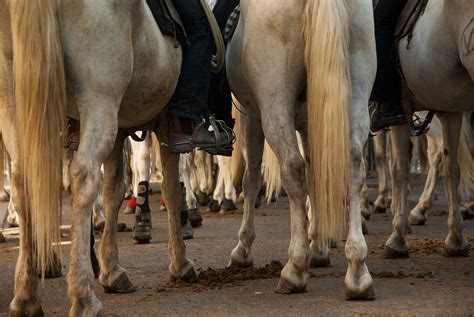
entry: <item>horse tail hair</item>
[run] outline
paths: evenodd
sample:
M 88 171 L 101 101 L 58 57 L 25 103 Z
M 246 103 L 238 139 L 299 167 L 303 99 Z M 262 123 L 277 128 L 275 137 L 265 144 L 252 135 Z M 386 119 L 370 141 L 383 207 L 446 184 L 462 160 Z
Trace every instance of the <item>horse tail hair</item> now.
M 66 96 L 66 84 L 58 18 L 59 0 L 16 0 L 10 2 L 11 23 L 14 57 L 15 91 L 18 129 L 20 133 L 19 143 L 21 152 L 21 160 L 26 202 L 27 225 L 32 228 L 33 248 L 38 270 L 44 278 L 45 269 L 53 260 L 54 249 L 53 244 L 60 241 L 60 226 L 61 162 L 62 135 L 65 118 Z
M 461 198 L 461 202 L 469 202 L 474 199 L 474 161 L 472 156 L 471 149 L 473 145 L 473 138 L 472 129 L 470 123 L 470 113 L 464 113 L 462 125 L 459 145 L 458 152 L 458 161 L 460 172 L 459 194 Z
M 0 182 L 1 188 L 0 186 L 0 191 L 2 191 L 4 190 L 5 182 L 5 168 L 4 170 L 5 164 L 5 157 L 4 153 L 5 149 L 2 136 L 0 133 Z
M 270 203 L 273 197 L 277 197 L 281 191 L 282 187 L 281 180 L 280 165 L 278 160 L 276 156 L 271 148 L 267 142 L 265 141 L 262 164 L 262 170 L 263 180 L 266 186 L 266 196 L 265 196 L 267 203 Z
M 341 239 L 345 226 L 345 215 L 347 210 L 350 154 L 349 153 L 349 116 L 352 94 L 349 63 L 349 42 L 350 38 L 349 19 L 349 8 L 345 0 L 306 0 L 304 34 L 306 43 L 305 52 L 305 60 L 307 72 L 308 143 L 309 171 L 308 191 L 318 230 L 318 239 L 317 244 L 322 248 L 326 248 L 331 240 Z
M 241 115 L 235 106 L 232 110 L 232 115 L 235 119 L 234 132 L 236 136 L 236 140 L 234 144 L 234 148 L 231 159 L 231 168 L 232 172 L 233 184 L 234 188 L 242 190 L 242 183 L 243 177 L 245 170 L 245 163 L 243 155 L 243 149 L 240 118 Z M 232 95 L 233 101 L 236 105 L 241 106 L 233 95 Z

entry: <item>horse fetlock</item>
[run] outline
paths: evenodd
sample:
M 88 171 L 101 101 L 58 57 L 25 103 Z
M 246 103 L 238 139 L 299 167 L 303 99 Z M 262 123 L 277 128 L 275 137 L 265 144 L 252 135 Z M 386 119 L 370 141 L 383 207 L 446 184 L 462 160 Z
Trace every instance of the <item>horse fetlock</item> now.
M 329 252 L 328 250 L 324 250 L 322 251 L 317 247 L 315 243 L 311 243 L 310 246 L 310 260 L 309 267 L 313 268 L 320 267 L 326 267 L 330 266 L 330 257 Z
M 290 260 L 282 270 L 277 288 L 275 291 L 276 293 L 283 294 L 301 293 L 306 290 L 309 274 L 307 268 L 303 269 L 297 268 Z
M 45 316 L 41 306 L 40 300 L 36 299 L 27 301 L 20 301 L 15 298 L 10 304 L 10 308 L 9 317 L 18 317 L 31 316 L 40 317 Z
M 345 279 L 345 295 L 348 300 L 371 300 L 375 298 L 375 295 L 373 287 L 373 281 L 371 276 L 365 263 L 356 267 L 349 264 Z
M 409 218 L 409 224 L 412 225 L 424 225 L 427 219 L 426 210 L 419 207 L 415 207 L 410 213 Z

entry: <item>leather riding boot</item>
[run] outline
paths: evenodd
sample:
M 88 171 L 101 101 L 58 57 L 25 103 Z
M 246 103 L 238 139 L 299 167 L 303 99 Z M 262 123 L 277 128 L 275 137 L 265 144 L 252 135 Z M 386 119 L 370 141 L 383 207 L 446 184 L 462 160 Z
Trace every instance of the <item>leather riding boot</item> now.
M 191 152 L 195 148 L 205 150 L 222 147 L 233 141 L 227 133 L 217 133 L 211 129 L 209 124 L 203 121 L 198 123 L 193 120 L 174 116 L 168 116 L 169 129 L 168 136 L 168 141 L 169 151 L 174 154 Z
M 408 122 L 406 115 L 400 102 L 388 101 L 382 102 L 373 102 L 369 105 L 370 123 L 370 128 L 372 132 L 387 128 L 391 126 L 401 125 Z

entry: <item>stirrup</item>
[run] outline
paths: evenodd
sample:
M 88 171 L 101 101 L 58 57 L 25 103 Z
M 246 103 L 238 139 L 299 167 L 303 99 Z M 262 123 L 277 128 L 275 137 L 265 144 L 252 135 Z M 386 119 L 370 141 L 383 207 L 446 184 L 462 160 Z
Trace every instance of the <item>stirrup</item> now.
M 409 126 L 409 130 L 410 136 L 419 136 L 424 134 L 428 132 L 430 128 L 430 124 L 434 115 L 434 112 L 430 111 L 427 116 L 423 119 L 419 116 L 417 114 L 413 113 L 411 122 L 410 122 Z
M 212 128 L 214 134 L 216 139 L 216 147 L 213 148 L 201 149 L 213 155 L 230 156 L 232 155 L 233 147 L 234 142 L 235 144 L 236 136 L 233 130 L 227 126 L 223 120 L 216 120 L 212 114 L 209 119 L 209 123 Z M 221 143 L 222 137 L 221 139 L 221 134 L 225 134 L 225 140 L 228 140 L 224 143 Z

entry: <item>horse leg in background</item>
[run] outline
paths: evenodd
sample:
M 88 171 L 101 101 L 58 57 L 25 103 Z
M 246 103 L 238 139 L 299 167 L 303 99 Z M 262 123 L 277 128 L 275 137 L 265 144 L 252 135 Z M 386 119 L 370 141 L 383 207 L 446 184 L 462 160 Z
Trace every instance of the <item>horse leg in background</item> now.
M 181 227 L 181 211 L 182 189 L 179 180 L 179 157 L 175 154 L 170 154 L 167 147 L 161 145 L 160 150 L 163 173 L 163 179 L 162 190 L 166 203 L 168 214 L 169 238 L 168 247 L 168 251 L 171 261 L 169 269 L 172 280 L 183 280 L 187 282 L 197 282 L 197 277 L 193 262 L 186 257 L 186 246 L 184 242 Z M 158 140 L 162 139 L 160 134 L 158 134 Z
M 246 167 L 243 180 L 244 200 L 244 212 L 241 225 L 239 232 L 239 241 L 237 246 L 232 250 L 229 262 L 229 266 L 248 267 L 253 265 L 253 256 L 251 250 L 251 246 L 255 239 L 254 216 L 255 218 L 255 202 L 260 191 L 261 187 L 261 167 L 264 144 L 264 136 L 260 120 L 256 118 L 252 118 L 249 114 L 240 114 L 242 134 L 242 139 L 244 150 L 244 158 L 246 163 Z
M 360 200 L 361 208 L 361 213 L 364 218 L 364 219 L 369 220 L 372 213 L 372 203 L 370 202 L 369 195 L 369 189 L 366 182 L 366 178 L 364 178 L 362 187 Z
M 188 154 L 181 154 L 180 159 L 179 168 L 181 177 L 184 185 L 186 206 L 187 208 L 187 217 L 192 227 L 201 227 L 203 218 L 197 206 L 197 200 L 194 193 L 193 193 L 190 179 L 191 177 L 191 171 Z M 191 231 L 185 236 L 191 236 Z
M 232 175 L 231 162 L 232 158 L 223 156 L 216 156 L 219 167 L 219 174 L 223 174 L 224 189 L 223 194 L 224 192 L 224 197 L 221 208 L 225 212 L 237 210 L 237 208 L 235 204 L 237 197 L 235 188 L 233 184 Z
M 132 152 L 130 163 L 132 170 L 132 180 L 133 195 L 129 201 L 126 208 L 125 207 L 124 213 L 129 214 L 136 214 L 137 201 L 138 195 L 138 188 L 140 182 L 146 182 L 147 189 L 149 185 L 150 175 L 150 152 L 151 140 L 149 134 L 147 134 L 144 141 L 140 142 L 135 141 L 130 138 L 129 140 L 131 145 L 131 154 Z M 149 205 L 144 208 L 146 210 L 150 210 Z
M 313 208 L 308 194 L 306 205 L 307 205 L 307 215 L 309 222 L 308 233 L 308 237 L 310 241 L 309 247 L 310 253 L 310 260 L 309 265 L 311 268 L 322 267 L 326 267 L 330 266 L 330 260 L 329 247 L 322 249 L 319 246 L 317 242 L 317 224 L 315 220 L 313 220 L 315 214 L 311 208 Z M 303 147 L 305 153 L 309 153 L 308 150 L 308 137 L 306 127 L 297 129 L 299 130 L 302 141 Z M 310 184 L 310 175 L 308 171 L 310 167 L 309 162 L 309 158 L 306 154 L 305 160 L 306 176 L 306 185 Z
M 431 207 L 435 197 L 436 186 L 441 166 L 442 154 L 442 144 L 437 141 L 434 137 L 428 135 L 428 150 L 427 148 L 428 156 L 429 168 L 423 192 L 421 195 L 417 204 L 411 211 L 409 217 L 409 221 L 410 225 L 424 225 L 427 219 L 427 215 L 426 213 Z M 433 123 L 430 130 L 434 128 Z
M 131 199 L 133 195 L 133 175 L 131 165 L 131 145 L 129 140 L 128 138 L 124 141 L 123 158 L 123 165 L 124 177 L 125 193 L 124 198 L 127 200 Z
M 390 137 L 392 146 L 392 207 L 393 218 L 392 223 L 393 231 L 386 243 L 384 253 L 384 258 L 405 258 L 409 256 L 409 246 L 406 238 L 409 228 L 407 208 L 408 189 L 410 161 L 409 158 L 409 129 L 407 124 L 403 125 L 391 127 L 391 133 Z
M 211 212 L 219 212 L 224 199 L 224 174 L 219 168 L 219 171 L 217 177 L 216 185 L 213 192 L 211 199 L 211 200 L 208 205 L 208 209 L 207 210 Z
M 93 228 L 96 230 L 101 231 L 104 229 L 105 223 L 104 211 L 103 198 L 103 172 L 101 171 L 100 189 L 98 192 L 97 197 L 94 203 L 93 208 Z
M 70 169 L 70 165 L 72 161 L 74 153 L 73 151 L 69 150 L 64 150 L 63 156 L 62 173 L 62 180 L 63 190 L 69 193 L 71 192 L 71 186 Z
M 458 163 L 458 150 L 462 119 L 462 113 L 445 113 L 439 117 L 443 130 L 443 160 L 445 180 L 445 188 L 448 201 L 448 209 L 449 213 L 448 220 L 448 235 L 445 241 L 445 247 L 443 253 L 446 256 L 468 256 L 469 246 L 462 234 L 463 226 L 463 221 L 460 209 L 458 190 L 460 179 L 460 171 Z
M 6 223 L 7 227 L 11 228 L 18 227 L 19 225 L 19 216 L 16 209 L 14 204 L 13 199 L 10 199 L 8 204 L 7 211 Z M 13 196 L 14 195 L 12 191 L 11 192 L 11 196 Z
M 103 191 L 106 215 L 106 221 L 103 234 L 100 243 L 99 251 L 100 255 L 100 274 L 99 281 L 106 292 L 126 293 L 135 291 L 136 289 L 130 281 L 124 268 L 120 266 L 118 256 L 118 248 L 117 223 L 119 210 L 124 196 L 123 175 L 123 144 L 126 136 L 119 132 L 112 152 L 104 163 L 104 178 Z
M 389 207 L 387 200 L 386 202 L 388 191 L 388 171 L 387 146 L 387 138 L 388 132 L 382 131 L 373 138 L 374 142 L 374 146 L 376 163 L 376 167 L 378 179 L 378 195 L 374 204 L 374 213 L 385 213 L 387 208 Z
M 210 175 L 208 172 L 209 168 L 205 165 L 208 163 L 207 158 L 208 154 L 203 151 L 196 151 L 196 149 L 193 153 L 193 161 L 194 165 L 195 175 L 194 179 L 198 188 L 195 192 L 198 203 L 202 206 L 206 206 L 210 201 L 211 197 L 211 191 L 209 190 L 210 186 L 207 184 L 211 181 L 209 180 Z

